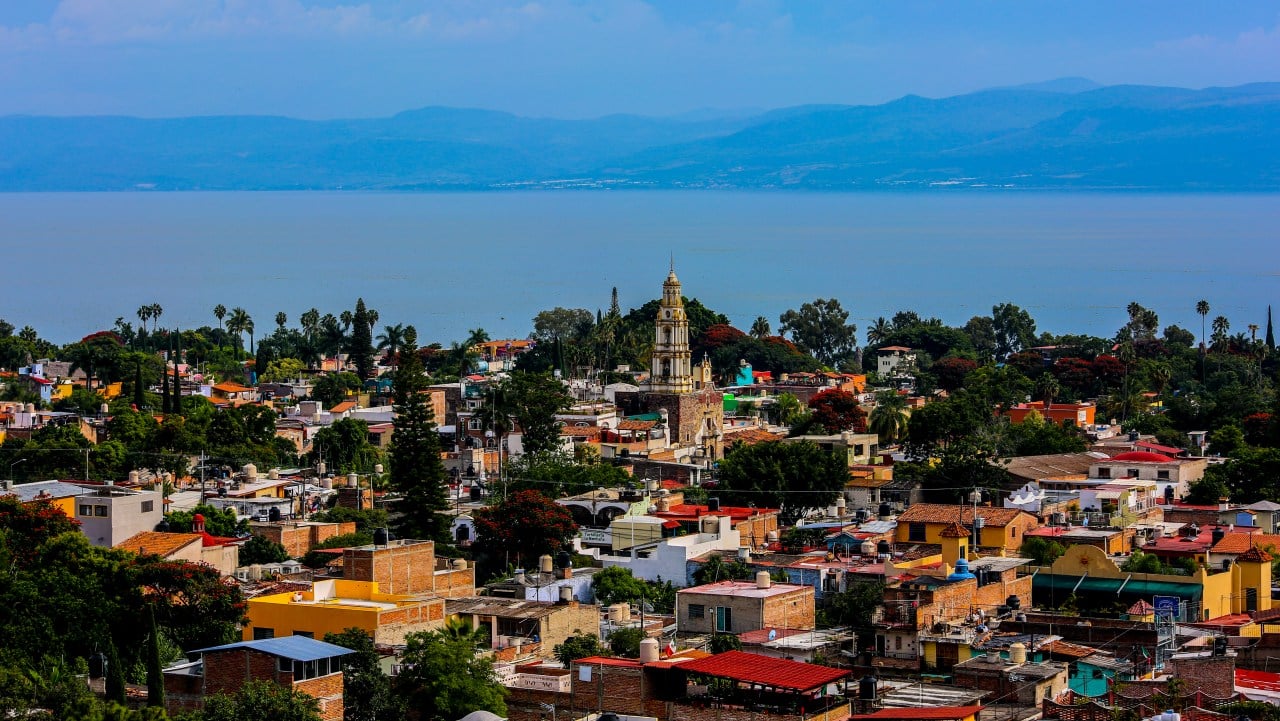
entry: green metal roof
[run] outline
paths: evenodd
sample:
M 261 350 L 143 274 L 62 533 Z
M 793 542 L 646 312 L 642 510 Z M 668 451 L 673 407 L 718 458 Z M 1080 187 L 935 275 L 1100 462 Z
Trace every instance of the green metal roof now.
M 1148 580 L 1133 578 L 1126 583 L 1124 578 L 1083 577 L 1063 576 L 1040 573 L 1033 578 L 1033 590 L 1071 593 L 1079 582 L 1077 593 L 1091 593 L 1116 595 L 1119 590 L 1119 596 L 1132 596 L 1146 598 L 1156 595 L 1176 596 L 1188 600 L 1200 600 L 1203 594 L 1203 588 L 1200 584 L 1189 581 L 1184 583 Z

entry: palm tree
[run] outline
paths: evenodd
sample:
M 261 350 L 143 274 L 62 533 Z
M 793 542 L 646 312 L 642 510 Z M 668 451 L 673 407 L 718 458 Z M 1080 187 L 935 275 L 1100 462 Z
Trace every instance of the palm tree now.
M 1202 329 L 1200 349 L 1202 377 L 1202 385 L 1205 380 L 1205 364 L 1204 359 L 1207 349 L 1205 342 L 1205 321 L 1207 316 L 1210 311 L 1210 306 L 1207 300 L 1202 299 L 1196 303 L 1196 312 L 1202 317 Z
M 341 349 L 346 346 L 346 335 L 337 317 L 331 314 L 325 314 L 320 321 L 320 334 L 318 346 L 321 352 L 327 357 L 336 357 L 341 353 Z
M 223 330 L 223 321 L 227 314 L 227 309 L 225 305 L 218 303 L 213 310 L 213 312 L 219 323 L 220 338 L 219 339 L 219 348 L 221 348 L 221 341 L 222 343 L 221 333 Z
M 283 332 L 287 323 L 287 316 L 285 312 L 281 311 L 275 315 L 275 321 L 280 331 Z
M 483 626 L 473 627 L 469 621 L 460 616 L 454 616 L 449 618 L 439 630 L 440 634 L 450 640 L 467 642 L 478 647 L 488 638 L 488 628 Z
M 386 326 L 383 333 L 379 334 L 377 338 L 378 343 L 377 347 L 379 350 L 386 349 L 388 358 L 393 366 L 397 366 L 397 352 L 404 344 L 404 326 L 400 324 Z
M 243 333 L 247 332 L 251 332 L 253 323 L 247 311 L 240 307 L 236 307 L 231 311 L 230 316 L 227 322 L 227 330 L 235 336 L 237 349 L 243 350 Z
M 1152 365 L 1149 375 L 1151 381 L 1153 385 L 1158 398 L 1162 398 L 1163 392 L 1171 380 L 1172 376 L 1172 370 L 1167 364 L 1161 363 Z
M 476 328 L 469 331 L 469 335 L 465 343 L 466 348 L 471 349 L 478 345 L 491 341 L 489 334 L 482 328 Z
M 753 323 L 750 330 L 750 335 L 757 339 L 762 339 L 768 337 L 771 333 L 771 327 L 767 318 L 763 316 L 758 316 Z
M 1132 342 L 1127 341 L 1121 344 L 1117 353 L 1117 358 L 1122 364 L 1124 369 L 1123 386 L 1123 396 L 1126 400 L 1122 417 L 1122 419 L 1127 420 L 1127 415 L 1132 398 L 1129 387 L 1129 378 L 1131 366 L 1136 362 L 1136 350 Z
M 1044 402 L 1047 411 L 1061 390 L 1060 384 L 1057 378 L 1050 373 L 1045 372 L 1037 379 L 1035 387 L 1036 393 Z
M 345 310 L 340 313 L 339 319 L 342 325 L 344 333 L 350 330 L 354 317 L 353 312 L 349 310 Z
M 376 327 L 376 325 L 379 319 L 379 314 L 377 310 L 371 308 L 366 311 L 371 333 Z
M 152 305 L 143 305 L 138 308 L 136 313 L 140 320 L 141 324 L 141 329 L 144 333 L 146 330 L 146 323 L 151 318 L 152 310 Z
M 1211 324 L 1213 333 L 1211 340 L 1214 347 L 1219 350 L 1225 350 L 1229 338 L 1228 333 L 1230 326 L 1229 320 L 1224 316 L 1217 316 Z
M 884 342 L 888 337 L 892 329 L 891 323 L 883 317 L 878 317 L 869 327 L 867 331 L 867 343 L 874 345 Z
M 905 436 L 908 423 L 908 417 L 905 411 L 906 401 L 894 391 L 888 391 L 877 395 L 877 402 L 868 419 L 868 426 L 870 431 L 877 434 L 882 442 L 893 443 Z
M 313 337 L 318 332 L 321 317 L 318 309 L 313 307 L 301 314 L 300 321 L 303 332 L 309 337 Z
M 163 314 L 163 307 L 158 303 L 154 303 L 150 305 L 151 311 L 151 318 L 157 322 L 153 325 L 153 333 L 155 330 L 159 319 Z

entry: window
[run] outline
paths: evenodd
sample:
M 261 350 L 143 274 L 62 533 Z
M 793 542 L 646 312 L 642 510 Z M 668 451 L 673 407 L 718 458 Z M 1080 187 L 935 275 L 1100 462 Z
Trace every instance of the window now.
M 733 628 L 732 621 L 732 607 L 716 607 L 716 632 L 731 633 Z
M 93 506 L 85 504 L 79 506 L 79 515 L 84 516 L 91 516 Z
M 1103 671 L 1100 669 L 1092 669 L 1092 679 L 1103 679 Z
M 688 617 L 691 619 L 700 619 L 705 617 L 705 606 L 702 604 L 690 604 L 688 607 Z
M 314 639 L 314 633 L 310 631 L 294 630 L 292 635 L 299 636 Z
M 108 517 L 108 506 L 102 505 L 95 505 L 94 508 L 94 517 Z
M 1133 468 L 1129 468 L 1127 472 L 1128 477 L 1137 478 L 1139 477 L 1139 469 Z
M 1157 480 L 1170 480 L 1170 472 L 1167 470 L 1157 470 Z
M 895 650 L 902 650 L 903 646 L 902 636 L 894 636 L 894 642 Z
M 293 663 L 291 659 L 280 657 L 282 658 L 278 658 L 278 671 L 285 673 L 292 673 L 293 669 Z
M 154 509 L 154 501 L 149 500 L 141 502 L 141 513 L 151 513 Z
M 266 627 L 253 627 L 253 640 L 260 640 L 274 638 L 274 629 Z
M 1100 467 L 1097 474 L 1099 478 L 1110 478 L 1111 473 L 1111 469 L 1107 467 Z
M 908 541 L 922 542 L 926 541 L 927 536 L 926 529 L 926 525 L 923 523 L 910 523 L 908 527 Z

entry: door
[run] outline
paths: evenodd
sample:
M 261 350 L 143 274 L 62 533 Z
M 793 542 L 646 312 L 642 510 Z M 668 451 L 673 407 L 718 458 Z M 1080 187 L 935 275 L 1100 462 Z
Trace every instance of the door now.
M 716 631 L 723 633 L 732 633 L 732 609 L 729 607 L 716 607 Z

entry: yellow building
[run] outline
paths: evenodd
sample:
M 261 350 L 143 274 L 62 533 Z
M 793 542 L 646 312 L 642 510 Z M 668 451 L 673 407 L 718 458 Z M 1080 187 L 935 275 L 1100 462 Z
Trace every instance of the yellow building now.
M 1109 604 L 1119 602 L 1128 604 L 1158 596 L 1175 597 L 1186 604 L 1188 621 L 1205 620 L 1231 614 L 1270 610 L 1271 606 L 1271 555 L 1256 546 L 1241 554 L 1228 569 L 1202 566 L 1192 575 L 1149 574 L 1125 571 L 1099 548 L 1086 545 L 1069 546 L 1064 555 L 1034 576 L 1036 603 L 1057 607 L 1074 595 L 1084 608 L 1089 605 L 1089 596 L 1096 596 Z
M 60 481 L 41 481 L 32 483 L 18 484 L 4 490 L 0 490 L 0 495 L 15 495 L 23 504 L 45 501 L 64 513 L 70 518 L 76 518 L 76 498 L 91 492 L 84 487 Z
M 975 514 L 981 521 L 978 546 L 984 549 L 992 549 L 1003 553 L 1016 551 L 1022 544 L 1026 533 L 1040 525 L 1035 516 L 1017 509 L 977 506 L 917 503 L 912 505 L 899 515 L 895 536 L 896 543 L 917 543 L 942 544 L 942 531 L 957 523 L 972 530 Z
M 338 633 L 352 626 L 366 631 L 377 644 L 395 645 L 404 643 L 406 634 L 437 628 L 444 623 L 445 599 L 431 595 L 381 593 L 377 582 L 330 579 L 317 581 L 306 591 L 271 594 L 248 600 L 247 611 L 249 622 L 243 629 L 243 639 L 248 640 L 293 635 L 303 635 L 322 640 L 326 633 Z

